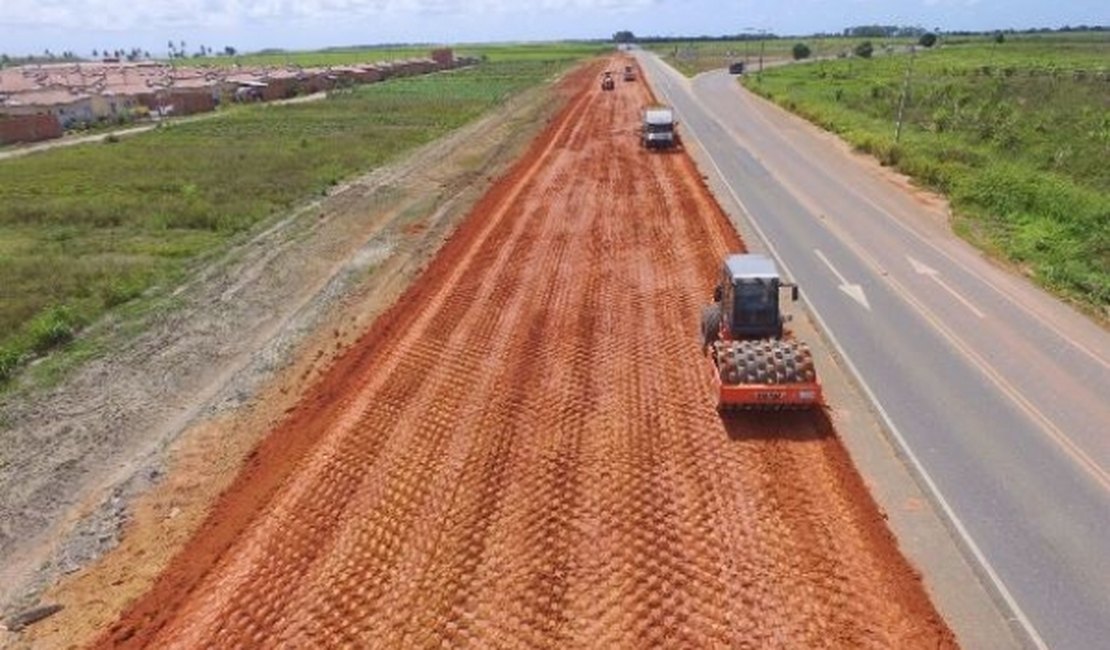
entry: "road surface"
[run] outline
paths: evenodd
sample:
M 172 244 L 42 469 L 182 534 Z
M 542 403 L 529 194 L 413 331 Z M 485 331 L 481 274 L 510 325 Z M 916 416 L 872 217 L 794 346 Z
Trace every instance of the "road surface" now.
M 823 411 L 722 418 L 715 411 L 715 389 L 697 335 L 701 305 L 712 292 L 722 254 L 744 245 L 686 155 L 642 152 L 637 141 L 638 110 L 650 98 L 643 82 L 620 83 L 614 93 L 599 90 L 600 65 L 594 63 L 565 80 L 569 103 L 517 166 L 480 202 L 416 283 L 338 362 L 266 441 L 197 534 L 149 592 L 107 630 L 97 647 L 339 647 L 756 647 L 949 648 L 955 641 L 902 556 Z
M 661 98 L 676 106 L 687 139 L 696 142 L 752 223 L 800 284 L 809 305 L 846 358 L 921 477 L 950 516 L 967 551 L 1023 625 L 1035 645 L 1079 649 L 1105 647 L 1110 628 L 1110 335 L 1081 315 L 991 263 L 951 233 L 935 212 L 809 125 L 745 91 L 734 78 L 719 70 L 688 81 L 650 54 L 638 54 Z

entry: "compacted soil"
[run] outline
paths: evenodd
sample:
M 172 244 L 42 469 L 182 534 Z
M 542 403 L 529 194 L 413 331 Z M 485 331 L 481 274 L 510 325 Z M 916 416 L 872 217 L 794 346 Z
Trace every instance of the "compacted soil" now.
M 263 441 L 196 533 L 154 584 L 94 644 L 99 647 L 418 647 L 467 644 L 479 647 L 765 647 L 938 648 L 956 644 L 890 534 L 823 411 L 719 416 L 710 371 L 697 339 L 700 309 L 710 296 L 721 256 L 745 247 L 684 153 L 648 153 L 637 145 L 638 110 L 653 98 L 642 81 L 619 83 L 613 92 L 600 91 L 600 63 L 568 77 L 574 96 L 514 168 L 481 200 L 420 277 L 331 367 Z M 618 70 L 626 61 L 616 57 L 602 65 Z

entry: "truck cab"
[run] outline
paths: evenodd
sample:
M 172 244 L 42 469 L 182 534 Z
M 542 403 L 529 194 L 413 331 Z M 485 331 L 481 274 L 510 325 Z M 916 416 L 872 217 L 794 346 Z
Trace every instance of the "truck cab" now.
M 670 108 L 657 106 L 644 109 L 642 124 L 642 144 L 648 148 L 671 148 L 677 144 L 677 138 L 675 130 L 675 121 L 673 112 Z

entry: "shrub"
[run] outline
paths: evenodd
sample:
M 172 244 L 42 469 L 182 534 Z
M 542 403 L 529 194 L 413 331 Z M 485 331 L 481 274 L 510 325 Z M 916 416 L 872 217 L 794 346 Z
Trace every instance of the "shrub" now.
M 12 346 L 0 347 L 0 383 L 5 382 L 13 376 L 21 361 L 21 354 L 16 348 Z
M 924 47 L 929 48 L 933 47 L 937 41 L 937 37 L 935 33 L 927 32 L 922 34 L 919 40 L 919 44 Z
M 800 60 L 808 58 L 811 56 L 811 49 L 804 43 L 798 43 L 793 46 L 792 52 L 794 60 Z
M 856 56 L 863 58 L 871 58 L 874 48 L 870 41 L 863 41 L 855 47 L 854 52 Z
M 110 308 L 123 304 L 141 295 L 145 288 L 146 278 L 139 275 L 115 278 L 99 288 L 100 297 L 104 306 Z
M 72 309 L 66 306 L 56 306 L 45 311 L 29 323 L 28 331 L 30 339 L 30 349 L 37 353 L 42 353 L 72 340 L 81 324 L 81 320 Z

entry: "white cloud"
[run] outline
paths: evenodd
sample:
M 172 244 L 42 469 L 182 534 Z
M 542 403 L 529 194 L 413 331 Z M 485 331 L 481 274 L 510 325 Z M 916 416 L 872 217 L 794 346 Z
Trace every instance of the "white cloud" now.
M 559 11 L 596 10 L 619 13 L 641 9 L 658 3 L 663 0 L 538 0 L 531 2 L 512 0 L 140 0 L 133 2 L 114 0 L 0 0 L 0 25 L 55 28 L 74 28 L 113 31 L 157 27 L 192 28 L 227 28 L 265 20 L 314 19 L 353 17 L 437 15 L 441 16 L 555 12 Z

